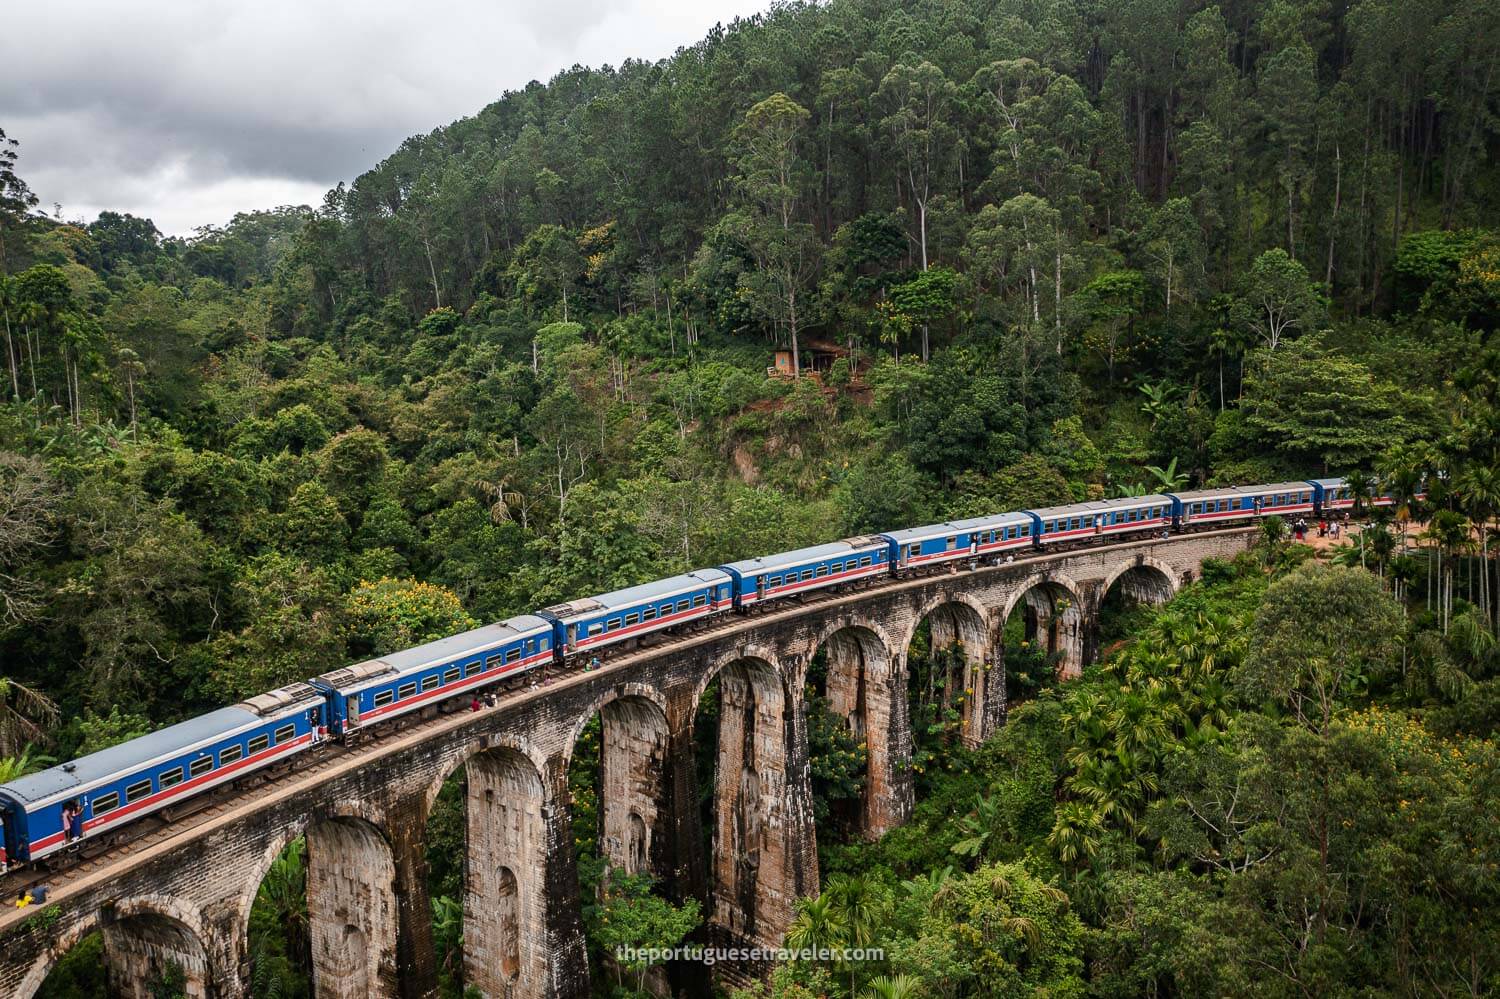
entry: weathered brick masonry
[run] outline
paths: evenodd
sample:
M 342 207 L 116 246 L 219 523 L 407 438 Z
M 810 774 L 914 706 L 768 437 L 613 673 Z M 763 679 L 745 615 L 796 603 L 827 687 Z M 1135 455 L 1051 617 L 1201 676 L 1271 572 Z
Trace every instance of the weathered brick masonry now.
M 0 996 L 31 996 L 62 953 L 95 929 L 103 929 L 110 980 L 123 995 L 145 995 L 142 984 L 172 964 L 183 970 L 191 996 L 239 997 L 248 989 L 247 921 L 251 902 L 272 861 L 293 838 L 307 836 L 316 994 L 320 997 L 432 996 L 436 983 L 423 843 L 427 817 L 446 778 L 468 767 L 465 976 L 488 997 L 585 996 L 587 973 L 565 774 L 577 737 L 594 713 L 602 714 L 602 850 L 618 866 L 652 871 L 674 898 L 697 897 L 711 920 L 705 937 L 722 944 L 777 946 L 791 920 L 796 899 L 815 893 L 819 882 L 804 709 L 806 671 L 818 649 L 827 649 L 829 699 L 869 747 L 862 826 L 872 838 L 907 819 L 912 805 L 906 655 L 910 639 L 926 618 L 937 642 L 963 642 L 966 737 L 977 744 L 1002 724 L 1006 690 L 999 635 L 1010 612 L 1021 608 L 1035 639 L 1062 653 L 1070 675 L 1096 654 L 1098 607 L 1116 584 L 1138 599 L 1163 600 L 1198 572 L 1203 559 L 1244 550 L 1254 532 L 1234 530 L 1112 545 L 876 586 L 721 621 L 706 630 L 618 656 L 594 673 L 575 672 L 542 687 L 506 694 L 497 708 L 429 717 L 352 750 L 335 749 L 301 767 L 55 879 L 48 909 L 0 913 Z M 703 855 L 692 727 L 699 698 L 716 677 L 721 705 L 711 857 Z M 733 981 L 759 969 L 720 968 Z

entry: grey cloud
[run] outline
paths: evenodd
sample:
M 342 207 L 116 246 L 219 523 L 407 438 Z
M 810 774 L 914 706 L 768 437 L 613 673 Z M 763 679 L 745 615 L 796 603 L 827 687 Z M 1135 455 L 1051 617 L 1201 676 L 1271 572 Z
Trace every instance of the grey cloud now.
M 265 0 L 252 5 L 221 0 L 56 0 L 11 11 L 0 39 L 0 126 L 22 143 L 21 171 L 45 203 L 62 202 L 66 218 L 108 207 L 151 215 L 165 231 L 185 233 L 198 224 L 223 222 L 235 211 L 300 200 L 369 168 L 408 136 L 475 112 L 504 93 L 573 65 L 661 57 L 701 36 L 716 21 L 752 12 L 759 5 L 741 0 L 555 0 L 545 3 L 450 0 L 422 5 L 378 0 L 360 3 Z M 235 191 L 270 203 L 234 202 Z

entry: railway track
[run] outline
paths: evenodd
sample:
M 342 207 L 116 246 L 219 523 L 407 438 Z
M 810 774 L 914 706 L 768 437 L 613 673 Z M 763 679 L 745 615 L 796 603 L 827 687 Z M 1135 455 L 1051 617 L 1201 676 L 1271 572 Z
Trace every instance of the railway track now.
M 12 900 L 19 891 L 46 885 L 48 905 L 124 869 L 266 806 L 267 799 L 306 794 L 318 784 L 472 721 L 469 693 L 433 705 L 429 710 L 362 731 L 359 741 L 351 746 L 330 740 L 300 756 L 286 769 L 254 775 L 204 794 L 173 813 L 149 816 L 113 835 L 97 854 L 81 850 L 53 870 L 13 872 L 0 880 L 0 899 Z M 1045 565 L 1056 557 L 1125 544 L 1171 544 L 1171 539 L 1113 538 L 1108 543 L 1079 543 L 1005 561 L 961 560 L 887 580 L 873 579 L 813 593 L 691 625 L 680 633 L 649 636 L 625 648 L 607 650 L 597 670 L 588 670 L 582 657 L 565 667 L 550 664 L 509 685 L 498 682 L 499 703 L 485 712 L 520 704 L 593 679 L 599 674 L 625 672 L 642 659 L 717 640 L 743 630 L 862 600 L 874 594 L 892 594 L 929 584 L 936 577 Z M 0 908 L 0 932 L 5 932 L 38 909 Z M 1191 535 L 1243 533 L 1251 528 L 1235 527 Z M 246 801 L 246 791 L 264 788 L 266 792 Z

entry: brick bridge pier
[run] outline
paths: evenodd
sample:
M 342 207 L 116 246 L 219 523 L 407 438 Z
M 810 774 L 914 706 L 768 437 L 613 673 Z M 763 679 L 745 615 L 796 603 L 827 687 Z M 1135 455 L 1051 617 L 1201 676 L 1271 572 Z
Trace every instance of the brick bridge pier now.
M 355 749 L 334 748 L 287 774 L 231 795 L 198 813 L 55 877 L 45 909 L 0 910 L 0 996 L 31 996 L 66 950 L 98 929 L 112 986 L 123 996 L 147 997 L 150 981 L 174 965 L 185 975 L 189 996 L 232 997 L 249 991 L 248 916 L 262 879 L 288 842 L 304 836 L 316 997 L 434 996 L 436 980 L 424 843 L 427 819 L 444 782 L 462 767 L 467 772 L 464 938 L 464 979 L 489 998 L 583 997 L 588 979 L 566 776 L 577 738 L 595 713 L 601 716 L 600 850 L 616 867 L 653 873 L 671 898 L 698 898 L 709 921 L 704 939 L 730 946 L 779 946 L 797 899 L 817 893 L 819 881 L 804 703 L 809 664 L 825 651 L 827 698 L 868 747 L 867 779 L 858 825 L 871 838 L 905 821 L 913 805 L 906 655 L 920 623 L 928 621 L 935 646 L 961 642 L 964 738 L 977 745 L 1002 725 L 1007 691 L 1000 632 L 1013 611 L 1023 613 L 1029 635 L 1060 655 L 1065 676 L 1096 656 L 1098 610 L 1112 588 L 1144 601 L 1161 602 L 1198 574 L 1204 557 L 1229 557 L 1249 546 L 1253 529 L 1127 542 L 913 579 L 780 605 L 614 657 L 595 673 L 574 672 L 541 687 L 507 693 L 493 710 L 428 715 Z M 720 707 L 711 850 L 704 853 L 694 752 L 694 723 L 699 700 L 716 679 Z M 715 973 L 737 982 L 761 969 L 719 967 Z

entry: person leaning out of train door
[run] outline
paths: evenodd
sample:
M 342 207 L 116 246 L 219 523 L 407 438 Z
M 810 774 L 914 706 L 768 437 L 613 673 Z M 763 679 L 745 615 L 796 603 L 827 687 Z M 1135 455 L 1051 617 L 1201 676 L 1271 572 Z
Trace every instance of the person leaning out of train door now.
M 74 818 L 78 810 L 76 802 L 70 801 L 65 803 L 62 808 L 62 823 L 65 842 L 72 842 L 74 838 Z
M 0 817 L 0 876 L 5 875 L 9 871 L 8 857 L 5 845 L 5 830 L 3 817 Z

